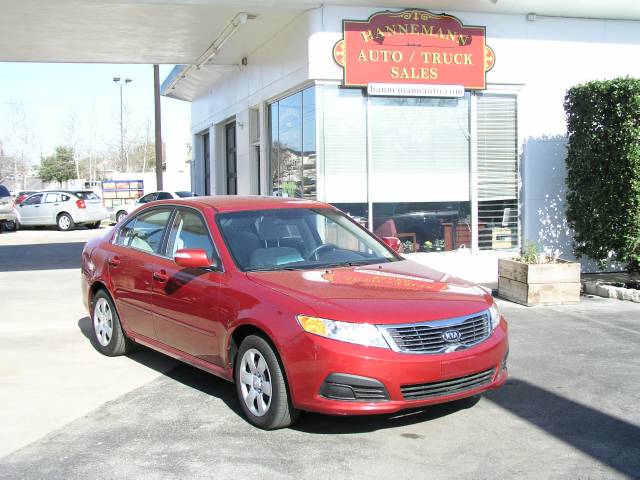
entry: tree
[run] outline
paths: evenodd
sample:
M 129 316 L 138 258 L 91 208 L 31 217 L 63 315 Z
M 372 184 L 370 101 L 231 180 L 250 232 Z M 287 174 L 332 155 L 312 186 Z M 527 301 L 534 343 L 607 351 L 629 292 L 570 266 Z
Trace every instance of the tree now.
M 585 255 L 602 263 L 610 258 L 626 263 L 630 270 L 638 270 L 640 264 L 640 79 L 618 78 L 613 80 L 591 82 L 573 87 L 567 92 L 564 104 L 568 125 L 567 180 L 567 219 L 574 232 L 574 248 L 577 256 Z
M 74 152 L 72 148 L 63 146 L 57 146 L 54 156 L 49 156 L 41 160 L 41 163 L 39 169 L 39 175 L 42 180 L 46 182 L 51 181 L 57 181 L 61 184 L 65 181 L 76 177 L 76 164 L 74 160 Z

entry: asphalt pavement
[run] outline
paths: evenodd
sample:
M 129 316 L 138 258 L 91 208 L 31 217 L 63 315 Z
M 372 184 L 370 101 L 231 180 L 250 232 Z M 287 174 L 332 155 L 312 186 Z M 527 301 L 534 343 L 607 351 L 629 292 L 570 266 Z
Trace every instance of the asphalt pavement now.
M 209 478 L 367 478 L 500 479 L 504 478 L 563 479 L 640 478 L 640 386 L 640 306 L 631 302 L 583 297 L 579 305 L 529 308 L 499 301 L 510 327 L 510 379 L 502 389 L 485 394 L 480 400 L 468 400 L 384 416 L 340 417 L 305 413 L 292 428 L 271 432 L 255 429 L 242 418 L 232 385 L 192 367 L 175 362 L 145 348 L 128 357 L 108 358 L 94 352 L 87 337 L 91 323 L 81 308 L 77 264 L 48 269 L 47 250 L 34 249 L 29 260 L 43 269 L 15 271 L 0 268 L 0 382 L 0 463 L 0 479 L 59 478 L 69 479 L 112 478 L 162 479 Z M 5 234 L 0 238 L 0 266 L 20 254 L 8 244 L 38 245 L 34 232 L 18 232 L 11 242 Z M 79 231 L 58 254 L 72 259 L 83 238 Z

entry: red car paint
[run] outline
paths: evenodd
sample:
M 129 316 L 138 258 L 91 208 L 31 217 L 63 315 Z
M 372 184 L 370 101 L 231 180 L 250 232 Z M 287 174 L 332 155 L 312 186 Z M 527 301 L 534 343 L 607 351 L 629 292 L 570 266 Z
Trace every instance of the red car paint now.
M 334 414 L 360 414 L 392 412 L 407 408 L 450 401 L 500 387 L 506 382 L 507 326 L 503 318 L 486 340 L 463 350 L 437 354 L 410 354 L 338 341 L 305 332 L 296 320 L 298 314 L 315 316 L 338 321 L 387 325 L 434 321 L 475 314 L 487 310 L 493 303 L 492 297 L 477 286 L 406 260 L 374 265 L 289 271 L 244 272 L 236 265 L 216 223 L 216 215 L 228 212 L 295 208 L 334 209 L 328 205 L 318 202 L 266 197 L 197 197 L 154 202 L 139 209 L 134 216 L 161 205 L 186 206 L 197 209 L 204 218 L 219 255 L 223 271 L 193 271 L 177 265 L 173 259 L 113 244 L 113 240 L 119 228 L 132 217 L 127 218 L 104 237 L 88 241 L 82 255 L 82 282 L 84 303 L 89 312 L 96 288 L 105 288 L 113 298 L 126 334 L 133 340 L 231 381 L 236 350 L 232 336 L 237 329 L 248 326 L 261 331 L 275 346 L 285 372 L 293 405 L 299 409 Z M 332 373 L 362 376 L 383 382 L 389 395 L 389 400 L 372 402 L 329 399 L 319 393 L 323 382 Z M 416 400 L 404 400 L 399 386 L 445 381 L 488 370 L 495 369 L 488 384 L 456 393 Z

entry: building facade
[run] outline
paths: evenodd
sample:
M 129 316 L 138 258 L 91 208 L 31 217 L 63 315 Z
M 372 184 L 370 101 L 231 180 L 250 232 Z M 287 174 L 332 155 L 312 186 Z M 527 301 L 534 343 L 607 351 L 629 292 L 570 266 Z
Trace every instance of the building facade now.
M 304 11 L 252 52 L 240 51 L 236 65 L 216 66 L 207 59 L 196 69 L 179 65 L 163 85 L 164 95 L 191 101 L 193 144 L 192 187 L 198 194 L 254 194 L 311 198 L 334 204 L 381 236 L 399 236 L 407 251 L 444 251 L 468 248 L 474 253 L 518 251 L 524 242 L 534 242 L 571 258 L 571 239 L 564 215 L 565 116 L 562 103 L 568 87 L 591 80 L 640 75 L 640 21 L 580 18 L 579 6 L 575 18 L 451 11 L 443 15 L 416 9 L 325 6 Z M 234 39 L 253 34 L 250 14 L 232 23 Z

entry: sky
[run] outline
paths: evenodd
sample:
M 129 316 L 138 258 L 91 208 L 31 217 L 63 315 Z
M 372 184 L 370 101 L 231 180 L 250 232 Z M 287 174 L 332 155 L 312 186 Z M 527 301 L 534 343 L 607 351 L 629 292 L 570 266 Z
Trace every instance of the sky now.
M 153 65 L 81 64 L 7 63 L 0 63 L 0 141 L 4 143 L 5 155 L 11 149 L 15 140 L 14 130 L 16 106 L 24 112 L 33 137 L 29 155 L 31 163 L 38 163 L 41 156 L 52 155 L 56 146 L 76 143 L 80 156 L 90 148 L 97 153 L 114 146 L 119 149 L 120 135 L 120 105 L 119 88 L 113 81 L 113 77 L 129 78 L 134 80 L 123 88 L 124 120 L 127 136 L 144 138 L 148 126 L 153 139 L 154 104 L 153 99 Z M 189 141 L 190 103 L 178 100 L 161 97 L 163 140 L 172 137 L 175 132 L 182 132 L 183 141 Z M 164 80 L 173 66 L 160 66 L 160 82 Z

